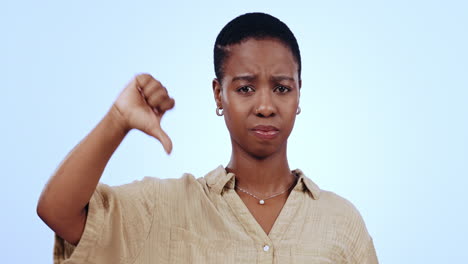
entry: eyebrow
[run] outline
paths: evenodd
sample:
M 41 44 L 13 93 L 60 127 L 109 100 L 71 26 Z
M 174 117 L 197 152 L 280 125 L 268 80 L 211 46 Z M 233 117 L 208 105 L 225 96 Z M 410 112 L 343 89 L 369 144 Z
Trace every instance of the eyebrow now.
M 258 78 L 257 77 L 256 75 L 239 75 L 241 76 L 237 76 L 232 79 L 232 82 L 239 81 L 248 81 L 250 82 Z M 294 81 L 294 78 L 289 76 L 283 75 L 279 75 L 277 76 L 273 76 L 269 79 L 276 82 L 285 81 Z
M 289 76 L 281 75 L 277 76 L 273 76 L 272 75 L 271 80 L 278 82 L 283 81 L 290 81 L 294 82 L 294 78 L 293 78 Z
M 250 82 L 256 79 L 258 77 L 254 75 L 239 75 L 241 76 L 237 76 L 233 78 L 231 82 L 240 81 L 246 81 Z

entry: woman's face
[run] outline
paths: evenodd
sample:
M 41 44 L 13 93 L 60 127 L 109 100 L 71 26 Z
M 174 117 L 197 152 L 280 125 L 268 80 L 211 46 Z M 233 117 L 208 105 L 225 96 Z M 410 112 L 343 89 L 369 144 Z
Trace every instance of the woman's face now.
M 278 40 L 272 39 L 257 40 L 249 39 L 239 44 L 228 46 L 229 55 L 224 64 L 224 76 L 221 84 L 216 78 L 213 82 L 213 87 L 216 103 L 223 111 L 225 120 L 234 147 L 258 158 L 265 158 L 279 151 L 286 149 L 287 139 L 291 132 L 294 124 L 299 101 L 301 82 L 298 75 L 298 66 L 290 50 Z

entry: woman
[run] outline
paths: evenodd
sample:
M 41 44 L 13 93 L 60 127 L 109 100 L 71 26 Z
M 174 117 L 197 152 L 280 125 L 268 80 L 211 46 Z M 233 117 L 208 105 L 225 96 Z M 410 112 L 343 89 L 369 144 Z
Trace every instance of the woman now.
M 109 159 L 130 129 L 137 129 L 158 139 L 169 154 L 173 143 L 160 126 L 161 117 L 174 106 L 174 102 L 163 85 L 149 74 L 137 75 L 122 92 L 103 119 L 77 147 L 68 155 L 47 184 L 38 203 L 37 213 L 56 234 L 54 257 L 56 263 L 301 263 L 377 263 L 373 242 L 358 211 L 349 202 L 333 193 L 322 190 L 299 170 L 290 171 L 287 158 L 287 140 L 293 128 L 296 115 L 300 114 L 301 62 L 299 48 L 295 37 L 286 25 L 272 16 L 261 13 L 251 13 L 237 17 L 225 26 L 219 34 L 214 47 L 214 61 L 216 77 L 212 83 L 217 115 L 223 116 L 231 136 L 232 154 L 227 167 L 220 166 L 203 177 L 196 178 L 188 173 L 179 179 L 145 178 L 127 185 L 112 187 L 97 183 Z

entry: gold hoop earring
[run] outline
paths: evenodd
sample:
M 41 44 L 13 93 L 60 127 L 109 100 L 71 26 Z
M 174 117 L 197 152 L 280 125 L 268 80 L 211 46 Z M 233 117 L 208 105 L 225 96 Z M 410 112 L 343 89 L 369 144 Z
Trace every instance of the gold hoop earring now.
M 223 116 L 224 112 L 223 114 L 223 109 L 219 107 L 217 107 L 216 110 L 216 114 L 219 116 Z
M 296 113 L 296 115 L 299 115 L 301 112 L 301 108 L 298 106 Z

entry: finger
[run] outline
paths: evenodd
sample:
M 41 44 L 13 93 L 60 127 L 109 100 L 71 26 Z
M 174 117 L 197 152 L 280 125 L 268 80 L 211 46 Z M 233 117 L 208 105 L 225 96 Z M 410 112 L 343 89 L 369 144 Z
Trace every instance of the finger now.
M 164 89 L 165 93 L 165 95 L 161 97 L 164 99 L 157 103 L 157 108 L 160 113 L 163 114 L 168 110 L 173 108 L 175 104 L 175 103 L 174 99 L 170 98 L 168 94 L 168 92 L 165 86 L 163 84 L 162 87 Z
M 166 111 L 173 108 L 175 104 L 175 103 L 174 99 L 168 97 L 159 104 L 159 108 L 158 108 L 161 112 L 165 112 Z
M 155 80 L 155 79 L 152 75 L 145 73 L 144 74 L 140 74 L 135 77 L 136 85 L 137 83 L 137 88 L 141 89 L 147 85 L 151 80 Z
M 168 135 L 159 127 L 157 127 L 150 131 L 150 134 L 159 140 L 163 146 L 163 147 L 167 154 L 170 154 L 172 150 L 172 142 Z
M 162 84 L 157 80 L 155 79 L 151 79 L 153 80 L 148 81 L 146 85 L 140 88 L 143 93 L 145 98 L 147 98 L 149 97 L 154 93 L 160 90 L 165 91 L 163 88 Z
M 169 99 L 169 98 L 167 94 L 164 90 L 160 89 L 155 91 L 146 98 L 147 101 L 150 106 L 153 107 L 159 108 L 161 103 L 164 101 Z

